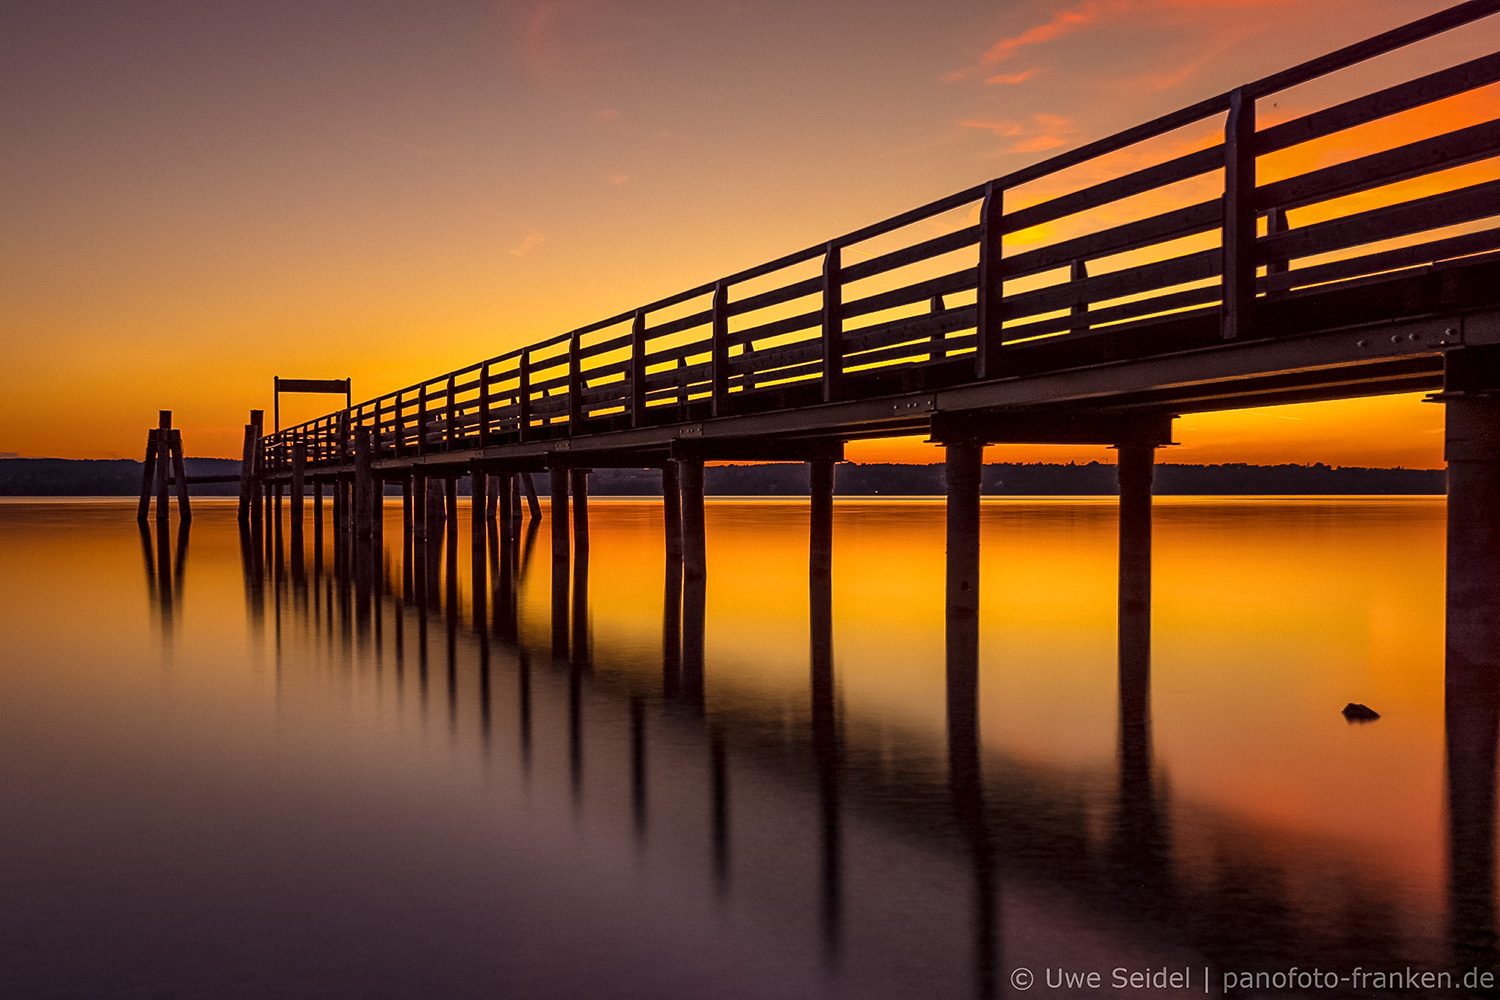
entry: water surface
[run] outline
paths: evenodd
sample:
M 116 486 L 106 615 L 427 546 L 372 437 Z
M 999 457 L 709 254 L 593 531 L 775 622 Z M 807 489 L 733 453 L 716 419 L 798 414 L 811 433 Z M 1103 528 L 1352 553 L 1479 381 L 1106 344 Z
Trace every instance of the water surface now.
M 1451 775 L 1445 752 L 1443 665 L 1443 502 L 1440 498 L 1158 499 L 1150 649 L 1122 649 L 1116 614 L 1116 513 L 1112 499 L 985 499 L 977 694 L 948 685 L 941 500 L 838 500 L 832 586 L 808 586 L 806 500 L 709 501 L 709 578 L 701 590 L 666 571 L 659 501 L 594 499 L 588 560 L 554 581 L 547 525 L 475 553 L 466 502 L 446 540 L 407 565 L 396 503 L 388 503 L 380 568 L 365 578 L 332 539 L 241 536 L 232 502 L 197 501 L 191 531 L 138 531 L 132 501 L 0 502 L 0 994 L 28 997 L 883 997 L 1016 995 L 1013 974 L 1057 970 L 1189 968 L 1217 994 L 1224 971 L 1409 966 L 1436 970 L 1494 956 L 1493 773 Z M 1379 722 L 1352 726 L 1338 712 L 1350 700 L 1375 707 Z M 1149 656 L 1149 684 L 1120 665 Z

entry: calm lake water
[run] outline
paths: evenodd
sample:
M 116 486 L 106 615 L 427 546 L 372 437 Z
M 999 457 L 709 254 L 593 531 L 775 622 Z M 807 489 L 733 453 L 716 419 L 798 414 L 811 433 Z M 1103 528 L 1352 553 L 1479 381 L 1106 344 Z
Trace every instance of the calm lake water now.
M 831 594 L 808 588 L 806 500 L 709 501 L 707 589 L 679 597 L 664 563 L 659 500 L 594 499 L 587 578 L 575 584 L 557 634 L 547 527 L 479 560 L 478 614 L 467 502 L 428 586 L 404 580 L 399 503 L 388 500 L 380 594 L 366 597 L 307 536 L 303 558 L 243 546 L 232 502 L 198 500 L 189 535 L 140 533 L 130 501 L 3 501 L 0 516 L 0 994 L 9 997 L 961 997 L 1015 994 L 1029 969 L 1033 995 L 1086 995 L 1046 985 L 1061 970 L 1101 973 L 1187 970 L 1190 995 L 1220 994 L 1225 973 L 1373 969 L 1451 970 L 1494 947 L 1493 774 L 1451 776 L 1445 748 L 1443 664 L 1443 498 L 1157 499 L 1150 689 L 1122 692 L 1116 613 L 1116 511 L 1112 499 L 985 499 L 976 726 L 951 725 L 944 638 L 944 510 L 940 500 L 838 500 Z M 1242 995 L 1377 995 L 1346 982 L 1334 990 L 1242 990 Z M 1351 700 L 1377 709 L 1379 721 L 1353 726 L 1339 712 Z

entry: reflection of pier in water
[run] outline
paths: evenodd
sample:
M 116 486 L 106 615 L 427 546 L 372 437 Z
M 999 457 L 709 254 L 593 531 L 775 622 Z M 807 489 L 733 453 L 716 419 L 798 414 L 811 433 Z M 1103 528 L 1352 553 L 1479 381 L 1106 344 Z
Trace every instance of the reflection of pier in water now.
M 673 855 L 697 840 L 653 816 L 653 787 L 697 787 L 705 876 L 728 898 L 783 893 L 779 867 L 808 874 L 824 958 L 838 966 L 859 910 L 850 910 L 850 829 L 873 825 L 917 861 L 966 871 L 967 894 L 938 894 L 921 919 L 946 911 L 955 961 L 966 959 L 977 995 L 1001 993 L 1011 961 L 1001 912 L 1015 912 L 1018 898 L 1062 898 L 1110 935 L 1223 969 L 1385 963 L 1490 967 L 1495 960 L 1494 843 L 1497 701 L 1493 686 L 1472 683 L 1451 651 L 1448 671 L 1449 955 L 1434 955 L 1412 943 L 1400 890 L 1352 866 L 1325 876 L 1315 914 L 1307 911 L 1299 853 L 1338 856 L 1327 844 L 1292 845 L 1235 828 L 1235 820 L 1172 797 L 1154 770 L 1150 713 L 1150 467 L 1122 454 L 1121 475 L 1137 499 L 1121 505 L 1118 768 L 1104 821 L 1087 797 L 1098 776 L 1017 759 L 981 745 L 978 729 L 978 626 L 971 609 L 950 605 L 947 652 L 948 720 L 945 758 L 921 734 L 883 732 L 877 742 L 842 719 L 836 692 L 831 582 L 819 539 L 830 536 L 831 508 L 813 511 L 809 633 L 809 692 L 804 715 L 788 726 L 779 708 L 740 699 L 726 709 L 704 699 L 705 582 L 669 554 L 664 578 L 663 639 L 659 657 L 597 646 L 589 627 L 587 547 L 570 560 L 567 543 L 587 538 L 587 510 L 554 521 L 549 622 L 525 622 L 519 598 L 526 576 L 540 571 L 533 557 L 540 521 L 521 522 L 518 483 L 506 484 L 463 555 L 460 520 L 440 488 L 404 538 L 399 568 L 374 541 L 334 529 L 328 570 L 316 541 L 307 559 L 301 532 L 241 532 L 247 601 L 252 619 L 281 631 L 284 615 L 380 672 L 390 665 L 400 691 L 416 685 L 424 714 L 434 684 L 452 732 L 471 714 L 483 747 L 509 730 L 528 769 L 554 710 L 575 809 L 601 788 L 584 778 L 622 763 L 629 829 L 641 847 Z M 818 837 L 801 859 L 736 839 L 735 832 L 782 823 L 755 788 L 778 788 L 772 810 L 802 809 Z M 151 592 L 174 593 L 161 574 L 163 547 L 142 536 Z M 1177 839 L 1206 828 L 1229 831 L 1185 862 Z M 590 756 L 590 744 L 629 747 L 623 762 Z M 966 507 L 979 516 L 975 490 L 949 528 L 966 531 Z M 765 878 L 735 880 L 745 854 Z M 457 560 L 470 559 L 469 593 L 461 588 Z M 481 511 L 497 483 L 479 486 Z M 179 588 L 186 545 L 174 558 Z

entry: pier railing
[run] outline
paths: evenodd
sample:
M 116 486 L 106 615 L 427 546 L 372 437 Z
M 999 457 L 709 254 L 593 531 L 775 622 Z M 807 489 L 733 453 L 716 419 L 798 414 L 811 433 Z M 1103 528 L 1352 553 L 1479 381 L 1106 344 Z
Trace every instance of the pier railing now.
M 840 237 L 270 435 L 262 441 L 264 468 L 273 472 L 290 462 L 293 442 L 302 442 L 313 467 L 352 462 L 355 433 L 369 432 L 375 459 L 401 458 L 798 406 L 1065 367 L 1090 359 L 1088 345 L 1108 341 L 1112 356 L 1166 352 L 1207 335 L 1230 340 L 1274 335 L 1267 306 L 1500 250 L 1500 97 L 1482 90 L 1500 80 L 1500 53 L 1492 53 L 1272 124 L 1257 121 L 1258 104 L 1334 73 L 1495 14 L 1500 0 L 1471 1 Z M 1361 127 L 1435 104 L 1465 100 L 1467 125 L 1405 142 L 1361 134 Z M 1153 161 L 1128 170 L 1138 155 Z

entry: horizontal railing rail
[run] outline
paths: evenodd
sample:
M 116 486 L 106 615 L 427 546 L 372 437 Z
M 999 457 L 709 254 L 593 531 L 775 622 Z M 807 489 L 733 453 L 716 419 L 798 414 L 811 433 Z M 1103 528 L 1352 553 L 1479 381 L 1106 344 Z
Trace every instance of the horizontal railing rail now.
M 1493 116 L 1441 132 L 1382 142 L 1330 164 L 1328 143 L 1362 126 L 1500 84 L 1500 52 L 1475 58 L 1261 128 L 1256 102 L 1500 12 L 1500 0 L 1473 0 L 833 239 L 266 436 L 261 443 L 262 469 L 285 470 L 297 441 L 315 468 L 351 465 L 357 435 L 368 434 L 374 459 L 399 459 L 837 400 L 909 385 L 937 386 L 989 380 L 1089 359 L 1087 345 L 1107 339 L 1115 350 L 1153 351 L 1152 330 L 1209 330 L 1214 340 L 1272 336 L 1259 322 L 1270 303 L 1500 251 L 1500 118 Z M 1115 155 L 1158 140 L 1173 146 L 1158 161 L 1096 180 L 1068 181 L 1069 171 L 1108 173 Z M 1297 167 L 1261 181 L 1262 162 Z

